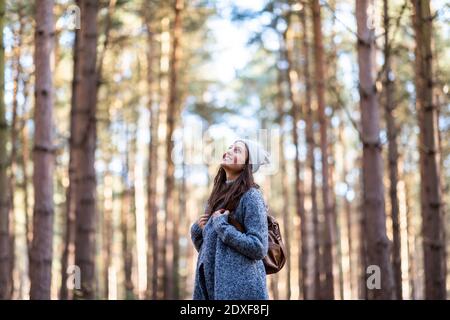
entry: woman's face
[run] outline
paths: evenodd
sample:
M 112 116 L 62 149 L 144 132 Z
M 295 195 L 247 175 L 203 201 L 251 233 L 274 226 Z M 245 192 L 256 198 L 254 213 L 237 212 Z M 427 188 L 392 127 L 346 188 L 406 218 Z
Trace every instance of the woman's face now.
M 233 143 L 223 155 L 221 164 L 224 169 L 231 171 L 236 173 L 242 171 L 247 158 L 247 149 L 245 145 L 242 141 L 237 141 Z

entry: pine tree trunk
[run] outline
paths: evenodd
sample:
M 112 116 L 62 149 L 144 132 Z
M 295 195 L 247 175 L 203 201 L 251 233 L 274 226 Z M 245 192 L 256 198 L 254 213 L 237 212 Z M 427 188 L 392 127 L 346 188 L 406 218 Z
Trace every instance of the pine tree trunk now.
M 357 272 L 358 268 L 355 265 L 356 260 L 355 255 L 355 249 L 354 240 L 351 240 L 355 234 L 354 230 L 355 228 L 353 222 L 355 221 L 353 217 L 354 217 L 354 211 L 350 201 L 348 200 L 346 195 L 345 204 L 345 211 L 347 227 L 348 235 L 347 241 L 348 243 L 348 250 L 349 272 L 349 277 L 350 299 L 356 299 L 358 296 L 357 289 L 358 287 L 357 282 L 358 284 Z
M 345 206 L 345 212 L 347 232 L 348 259 L 349 274 L 348 275 L 349 280 L 350 298 L 352 298 L 353 292 L 353 277 L 354 279 L 353 273 L 354 275 L 353 266 L 353 261 L 352 257 L 353 255 L 352 226 L 352 210 L 351 203 L 348 199 L 346 194 L 344 198 Z M 344 177 L 346 177 L 348 171 L 346 169 L 344 172 Z M 349 186 L 347 182 L 346 181 L 347 187 L 349 190 Z
M 23 15 L 24 15 L 24 9 L 23 4 L 20 4 L 18 14 L 19 26 L 17 32 L 14 36 L 16 39 L 13 52 L 13 84 L 12 107 L 12 119 L 10 135 L 11 139 L 10 173 L 9 184 L 10 192 L 9 190 L 10 202 L 9 208 L 10 214 L 9 220 L 10 224 L 10 267 L 9 269 L 11 281 L 11 296 L 13 295 L 14 287 L 14 280 L 13 275 L 15 260 L 15 198 L 14 196 L 17 185 L 16 176 L 17 178 L 17 166 L 18 140 L 18 115 L 19 111 L 18 96 L 22 70 L 21 60 L 23 43 L 23 36 L 25 23 Z
M 343 281 L 342 258 L 341 237 L 339 228 L 338 227 L 338 211 L 336 199 L 334 195 L 330 197 L 331 199 L 332 217 L 331 221 L 332 225 L 332 233 L 333 245 L 332 250 L 333 254 L 334 270 L 334 274 L 338 274 L 337 279 L 335 279 L 334 288 L 338 287 L 337 288 L 339 293 L 339 299 L 343 299 L 343 289 L 344 285 Z M 334 181 L 335 162 L 334 158 L 330 161 L 329 168 L 329 185 L 331 190 L 334 190 L 335 180 Z M 335 143 L 335 141 L 329 141 L 329 154 L 333 156 L 333 146 Z
M 65 232 L 64 249 L 61 260 L 61 278 L 60 299 L 64 300 L 72 298 L 72 292 L 69 292 L 67 286 L 67 280 L 68 276 L 67 271 L 68 266 L 74 264 L 74 252 L 73 247 L 75 239 L 75 202 L 76 178 L 74 152 L 74 135 L 75 125 L 76 95 L 77 87 L 79 84 L 79 80 L 80 74 L 78 60 L 80 39 L 79 41 L 80 31 L 75 29 L 74 34 L 73 57 L 73 69 L 72 88 L 70 122 L 69 155 L 69 167 L 68 171 L 69 179 L 69 184 L 66 191 Z M 77 1 L 77 5 L 79 5 L 81 1 Z
M 334 299 L 333 269 L 332 239 L 332 211 L 329 186 L 329 176 L 327 130 L 328 125 L 327 118 L 325 114 L 324 67 L 321 18 L 319 0 L 313 0 L 311 6 L 313 19 L 315 67 L 315 79 L 319 121 L 320 123 L 320 143 L 322 167 L 322 197 L 325 220 L 325 224 L 323 236 L 323 265 L 325 274 L 325 278 L 321 292 L 321 299 Z
M 281 133 L 279 143 L 280 155 L 280 168 L 281 190 L 281 194 L 283 195 L 284 199 L 281 209 L 283 213 L 283 234 L 287 257 L 286 264 L 286 299 L 289 300 L 291 295 L 291 287 L 290 283 L 291 277 L 290 250 L 290 230 L 289 207 L 288 184 L 286 168 L 286 162 L 284 148 L 284 135 Z M 284 117 L 284 112 L 283 108 L 284 104 L 283 81 L 283 77 L 282 70 L 277 70 L 277 110 L 278 122 L 281 132 L 283 131 Z M 286 50 L 284 41 L 281 39 L 280 57 L 282 61 L 286 59 Z M 288 76 L 288 71 L 286 71 L 286 76 Z
M 78 57 L 81 71 L 79 84 L 77 88 L 77 105 L 75 113 L 74 148 L 74 153 L 76 172 L 75 210 L 76 222 L 75 251 L 75 264 L 80 268 L 81 276 L 81 288 L 74 293 L 77 299 L 93 299 L 96 293 L 95 272 L 95 235 L 96 213 L 96 182 L 95 167 L 96 127 L 96 111 L 98 76 L 96 70 L 97 42 L 97 25 L 98 1 L 92 0 L 82 0 L 81 6 L 80 53 Z
M 366 277 L 367 261 L 367 251 L 366 236 L 365 232 L 367 220 L 364 209 L 364 195 L 359 192 L 358 201 L 358 241 L 358 264 L 359 268 L 358 277 L 359 281 L 358 292 L 359 299 L 363 299 L 367 300 L 368 296 L 367 289 Z M 362 156 L 358 156 L 356 163 L 358 168 L 360 168 L 358 172 L 358 190 L 362 190 L 364 186 Z
M 172 130 L 175 128 L 177 119 L 181 116 L 181 101 L 183 101 L 181 90 L 178 89 L 178 78 L 179 68 L 178 66 L 181 59 L 182 49 L 180 42 L 181 42 L 182 30 L 182 16 L 181 16 L 184 5 L 184 0 L 177 0 L 175 4 L 175 13 L 173 45 L 172 58 L 173 63 L 171 71 L 171 78 L 170 82 L 174 85 L 169 87 L 172 89 L 169 96 L 173 102 L 169 102 L 169 106 L 173 103 L 175 119 L 173 122 Z M 173 299 L 179 300 L 180 294 L 180 290 L 179 286 L 180 282 L 179 276 L 180 262 L 179 229 L 180 223 L 179 221 L 181 213 L 179 208 L 172 210 L 173 226 L 173 234 L 172 238 L 173 252 Z M 173 151 L 173 144 L 172 149 Z
M 134 299 L 134 285 L 132 279 L 132 268 L 133 264 L 132 243 L 133 238 L 131 230 L 133 230 L 135 211 L 134 204 L 134 179 L 132 174 L 129 176 L 130 151 L 127 144 L 123 174 L 122 208 L 121 213 L 122 250 L 123 267 L 125 278 L 125 299 Z M 136 132 L 134 132 L 132 137 L 131 148 L 132 158 L 134 157 L 136 146 Z M 127 132 L 126 141 L 129 141 Z
M 401 300 L 402 298 L 402 285 L 401 262 L 401 245 L 399 219 L 399 204 L 397 192 L 398 176 L 398 160 L 397 137 L 397 132 L 395 120 L 393 113 L 395 108 L 394 99 L 394 88 L 393 75 L 391 67 L 391 44 L 389 38 L 390 22 L 388 0 L 383 0 L 384 20 L 384 67 L 385 71 L 384 78 L 384 106 L 388 140 L 388 154 L 389 184 L 389 192 L 391 208 L 391 212 L 393 239 L 393 250 L 392 255 L 394 280 L 395 284 L 395 298 Z
M 31 255 L 31 247 L 32 233 L 30 219 L 32 215 L 32 210 L 30 213 L 30 196 L 29 191 L 30 177 L 28 172 L 29 168 L 29 161 L 30 153 L 27 123 L 29 119 L 27 116 L 27 110 L 29 95 L 29 78 L 22 78 L 22 84 L 23 100 L 21 104 L 21 109 L 20 114 L 22 115 L 19 128 L 21 148 L 20 159 L 21 171 L 22 179 L 21 184 L 23 195 L 24 219 L 23 223 L 25 236 L 25 251 L 27 258 L 28 264 L 26 268 L 22 269 L 22 272 L 30 276 L 29 263 Z M 21 288 L 26 277 L 23 273 L 21 276 L 19 287 L 19 293 L 23 298 L 23 292 Z
M 29 158 L 29 149 L 28 132 L 26 123 L 28 119 L 25 116 L 25 111 L 23 111 L 24 118 L 21 120 L 23 121 L 21 133 L 21 137 L 22 151 L 21 156 L 23 181 L 23 204 L 25 209 L 24 216 L 25 214 L 25 219 L 24 223 L 25 227 L 26 247 L 26 253 L 28 256 L 29 261 L 30 259 L 30 253 L 32 236 L 31 231 L 30 224 L 29 220 L 31 215 L 29 211 L 30 207 L 29 202 L 29 190 L 28 192 L 29 180 L 28 168 Z M 26 85 L 24 83 L 24 95 L 27 95 Z
M 103 277 L 104 295 L 105 299 L 110 299 L 111 295 L 109 293 L 117 291 L 114 289 L 111 290 L 110 285 L 110 275 L 109 273 L 112 266 L 112 244 L 114 235 L 113 234 L 113 206 L 114 200 L 113 195 L 114 191 L 113 186 L 113 177 L 112 173 L 109 169 L 104 173 L 103 190 L 104 191 L 103 198 L 103 218 L 101 222 L 103 229 L 101 233 L 103 238 L 102 242 L 103 248 L 103 259 L 104 263 L 103 268 Z M 107 157 L 109 158 L 105 162 L 109 165 L 111 161 L 111 157 Z
M 368 11 L 370 0 L 356 0 L 356 12 L 358 36 L 357 48 L 358 54 L 361 117 L 362 121 L 363 165 L 363 192 L 364 196 L 363 209 L 365 217 L 365 230 L 367 262 L 366 266 L 374 265 L 379 267 L 381 275 L 381 289 L 367 289 L 368 299 L 391 299 L 393 295 L 393 281 L 390 257 L 390 245 L 386 233 L 386 217 L 384 203 L 383 170 L 382 166 L 381 145 L 379 138 L 380 131 L 379 126 L 380 119 L 376 91 L 374 73 L 375 33 L 373 28 L 369 26 Z
M 23 127 L 21 131 L 21 143 L 22 147 L 21 158 L 22 184 L 23 199 L 24 215 L 24 221 L 23 221 L 25 237 L 25 253 L 27 257 L 28 266 L 24 268 L 21 274 L 20 287 L 23 287 L 26 280 L 30 275 L 29 263 L 31 259 L 31 249 L 32 233 L 30 225 L 30 219 L 32 215 L 32 210 L 30 213 L 30 195 L 29 191 L 30 177 L 28 172 L 29 162 L 29 150 L 28 132 L 26 124 L 27 120 L 24 115 L 23 123 Z M 23 291 L 19 288 L 20 299 L 24 299 Z
M 170 61 L 170 44 L 171 40 L 170 27 L 170 22 L 168 18 L 161 18 L 161 34 L 160 49 L 159 64 L 160 69 L 158 73 L 158 115 L 157 122 L 162 123 L 167 122 L 167 89 L 169 86 L 168 82 L 169 64 L 164 62 Z M 160 129 L 164 129 L 164 133 L 156 135 L 157 141 L 156 157 L 157 159 L 158 170 L 154 172 L 156 176 L 155 181 L 164 181 L 160 189 L 156 188 L 156 194 L 155 203 L 158 203 L 157 207 L 159 211 L 160 204 L 164 209 L 165 181 L 161 177 L 161 173 L 166 173 L 167 162 L 165 158 L 166 148 L 166 136 L 167 126 L 165 125 Z M 166 218 L 160 228 L 158 225 L 158 220 L 156 220 L 156 226 L 158 229 L 158 237 L 157 246 L 159 258 L 158 258 L 158 266 L 154 266 L 158 269 L 158 281 L 157 296 L 162 299 L 164 298 L 165 284 L 165 267 L 167 251 L 167 247 Z
M 335 292 L 339 292 L 339 298 L 343 300 L 344 290 L 342 263 L 342 251 L 340 230 L 338 226 L 338 219 L 339 221 L 336 196 L 334 192 L 335 186 L 334 174 L 335 170 L 334 146 L 336 142 L 336 139 L 333 128 L 330 128 L 329 133 L 328 140 L 329 156 L 330 160 L 329 167 L 329 180 L 331 215 L 332 231 L 331 235 L 332 243 L 333 265 L 333 274 L 337 276 L 334 281 Z M 332 113 L 329 117 L 330 119 L 335 117 L 336 111 L 342 108 L 342 87 L 338 78 L 337 73 L 338 56 L 336 40 L 336 17 L 334 14 L 331 19 L 331 25 L 332 31 L 330 36 L 331 40 L 329 56 L 327 59 L 327 73 L 328 85 L 325 90 L 335 91 L 335 97 L 331 105 Z M 336 1 L 332 0 L 329 3 L 330 8 L 334 13 L 336 10 Z
M 158 238 L 157 217 L 156 196 L 156 185 L 158 165 L 157 156 L 158 144 L 159 110 L 158 105 L 153 99 L 154 91 L 153 87 L 155 70 L 153 69 L 154 65 L 156 46 L 153 37 L 153 32 L 150 26 L 150 21 L 146 20 L 148 41 L 147 64 L 147 83 L 149 94 L 148 108 L 150 113 L 150 141 L 149 146 L 148 201 L 148 244 L 147 267 L 147 297 L 156 300 L 158 288 Z
M 36 8 L 35 55 L 35 113 L 34 117 L 35 121 L 34 148 L 33 147 L 34 165 L 33 183 L 34 187 L 33 235 L 30 266 L 31 276 L 30 299 L 50 299 L 51 273 L 53 241 L 53 217 L 54 213 L 53 194 L 53 176 L 54 158 L 53 135 L 53 96 L 52 77 L 50 60 L 54 39 L 54 33 L 53 0 L 42 0 Z
M 307 277 L 307 263 L 308 259 L 307 242 L 307 224 L 304 203 L 304 184 L 300 177 L 301 173 L 301 166 L 299 146 L 299 138 L 297 124 L 303 112 L 294 92 L 298 79 L 292 76 L 294 68 L 293 57 L 293 48 L 289 44 L 291 41 L 286 40 L 287 32 L 283 32 L 286 47 L 285 52 L 285 58 L 287 62 L 286 78 L 287 78 L 289 90 L 289 97 L 292 106 L 291 113 L 294 125 L 292 132 L 292 138 L 294 142 L 295 149 L 294 166 L 295 172 L 294 189 L 296 213 L 300 219 L 300 241 L 299 246 L 300 250 L 299 259 L 299 282 L 299 296 L 304 298 L 307 297 L 307 287 L 306 283 Z
M 352 210 L 351 203 L 348 198 L 348 193 L 351 189 L 349 182 L 347 180 L 347 176 L 349 172 L 349 160 L 346 156 L 347 152 L 347 148 L 345 143 L 344 134 L 344 122 L 340 122 L 338 138 L 339 138 L 339 144 L 342 145 L 343 163 L 343 170 L 342 174 L 343 178 L 343 181 L 346 185 L 346 192 L 343 198 L 344 203 L 344 207 L 347 236 L 348 258 L 348 286 L 350 290 L 350 299 L 352 299 L 353 291 L 353 261 L 352 257 L 353 253 L 352 228 L 353 223 L 352 218 Z
M 187 193 L 188 189 L 187 188 L 187 179 L 188 175 L 187 172 L 187 168 L 188 168 L 186 164 L 183 159 L 182 168 L 182 173 L 179 197 L 180 226 L 182 226 L 182 234 L 189 234 L 189 223 L 188 218 L 185 214 L 187 211 L 187 199 L 190 197 Z M 184 299 L 188 293 L 185 286 L 186 282 L 186 277 L 189 278 L 189 274 L 185 273 L 183 274 L 187 275 L 181 278 L 180 279 L 180 284 L 184 284 L 180 289 L 179 299 Z M 188 262 L 186 261 L 184 269 L 187 269 Z M 189 243 L 188 246 L 192 248 L 192 247 Z M 187 259 L 186 255 L 183 259 Z M 183 144 L 183 151 L 185 147 Z M 185 253 L 187 250 L 184 250 Z
M 173 37 L 170 61 L 171 64 L 169 74 L 169 97 L 167 111 L 166 154 L 167 168 L 166 167 L 165 196 L 165 209 L 166 213 L 165 232 L 165 239 L 164 244 L 168 249 L 165 256 L 164 299 L 172 299 L 176 296 L 175 289 L 175 281 L 178 280 L 173 276 L 178 269 L 177 263 L 173 260 L 175 259 L 174 251 L 177 245 L 174 243 L 179 241 L 174 238 L 175 232 L 176 219 L 174 209 L 173 193 L 175 188 L 174 173 L 174 163 L 172 157 L 172 152 L 174 145 L 172 137 L 175 127 L 177 108 L 179 108 L 178 93 L 177 87 L 179 56 L 181 51 L 180 44 L 182 28 L 182 22 L 181 15 L 184 3 L 183 0 L 176 0 L 174 9 L 175 15 L 173 26 Z
M 307 147 L 307 165 L 310 183 L 311 213 L 313 224 L 314 252 L 313 250 L 315 265 L 313 279 L 313 286 L 308 298 L 319 298 L 320 286 L 320 270 L 318 267 L 318 263 L 320 260 L 320 255 L 318 237 L 318 213 L 315 176 L 316 175 L 314 155 L 315 144 L 313 124 L 314 126 L 314 116 L 311 101 L 311 86 L 310 77 L 309 54 L 310 48 L 307 30 L 308 28 L 305 9 L 300 11 L 300 21 L 303 32 L 302 37 L 303 71 L 303 80 L 305 84 L 305 100 L 304 105 L 306 126 L 305 130 Z M 307 241 L 302 239 L 302 246 L 304 240 L 306 245 Z
M 405 173 L 404 180 L 404 192 L 405 194 L 404 199 L 404 203 L 406 214 L 407 232 L 406 230 L 408 240 L 406 244 L 407 245 L 408 259 L 409 262 L 408 267 L 409 280 L 410 288 L 410 295 L 411 299 L 416 299 L 416 292 L 415 283 L 416 275 L 415 250 L 415 232 L 413 224 L 413 213 L 410 206 L 410 197 L 409 184 Z
M 8 299 L 10 295 L 11 289 L 10 276 L 9 278 L 10 263 L 9 220 L 9 209 L 10 201 L 8 189 L 9 189 L 9 183 L 7 173 L 7 167 L 8 163 L 6 146 L 7 146 L 8 127 L 6 119 L 6 114 L 4 98 L 5 78 L 5 50 L 3 38 L 3 31 L 5 24 L 5 0 L 0 0 L 0 85 L 0 300 Z
M 173 232 L 172 238 L 173 250 L 173 276 L 172 274 L 173 280 L 173 299 L 178 300 L 180 299 L 180 276 L 179 278 L 180 272 L 180 256 L 179 235 L 179 231 L 180 221 L 179 223 L 180 215 L 180 207 L 176 207 L 173 211 L 173 228 L 172 232 Z M 174 194 L 173 198 L 174 202 L 175 200 L 174 207 L 176 203 L 176 197 Z
M 433 80 L 431 40 L 432 34 L 432 18 L 430 10 L 430 2 L 425 0 L 413 0 L 414 9 L 413 22 L 416 40 L 415 57 L 416 107 L 418 114 L 418 121 L 420 130 L 419 139 L 421 185 L 421 196 L 422 230 L 424 258 L 425 284 L 425 299 L 446 299 L 446 273 L 444 231 L 442 194 L 441 193 L 438 141 L 438 119 L 437 108 L 433 100 Z

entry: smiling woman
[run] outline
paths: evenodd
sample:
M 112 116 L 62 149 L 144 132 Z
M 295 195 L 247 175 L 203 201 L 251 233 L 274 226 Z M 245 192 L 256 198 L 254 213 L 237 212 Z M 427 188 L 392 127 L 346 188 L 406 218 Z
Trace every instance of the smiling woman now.
M 268 232 L 266 207 L 258 185 L 253 182 L 253 173 L 257 171 L 261 164 L 267 163 L 268 153 L 257 143 L 249 140 L 239 139 L 234 142 L 223 155 L 219 171 L 214 180 L 214 187 L 208 200 L 206 212 L 191 228 L 191 237 L 195 247 L 199 253 L 196 271 L 193 298 L 199 300 L 225 300 L 268 299 L 265 268 L 262 260 L 268 253 Z M 231 214 L 245 229 L 245 233 L 238 230 L 227 220 Z
M 236 178 L 242 170 L 246 161 L 248 155 L 247 149 L 243 141 L 237 141 L 229 147 L 227 152 L 224 152 L 222 160 L 223 160 L 222 165 L 226 173 L 227 181 L 235 180 Z

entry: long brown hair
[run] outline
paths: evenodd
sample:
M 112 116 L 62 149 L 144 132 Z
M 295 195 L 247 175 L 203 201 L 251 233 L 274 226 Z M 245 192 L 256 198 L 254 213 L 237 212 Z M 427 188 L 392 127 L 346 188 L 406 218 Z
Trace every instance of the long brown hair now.
M 251 164 L 249 164 L 249 157 L 248 155 L 242 171 L 238 177 L 233 182 L 226 184 L 226 174 L 225 170 L 221 165 L 214 180 L 214 185 L 207 203 L 208 204 L 206 214 L 210 215 L 216 211 L 223 208 L 232 212 L 236 209 L 243 194 L 252 187 L 259 188 L 259 187 L 254 181 Z

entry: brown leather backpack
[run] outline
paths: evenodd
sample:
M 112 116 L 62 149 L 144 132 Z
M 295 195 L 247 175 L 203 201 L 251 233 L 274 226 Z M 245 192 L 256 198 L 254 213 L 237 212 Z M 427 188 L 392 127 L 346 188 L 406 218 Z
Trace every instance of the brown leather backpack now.
M 267 274 L 271 274 L 279 272 L 283 267 L 286 261 L 286 250 L 282 239 L 280 230 L 279 225 L 275 218 L 271 215 L 267 215 L 268 229 L 268 252 L 263 261 L 265 268 Z M 233 225 L 237 229 L 244 234 L 245 231 L 244 227 L 232 216 L 230 214 L 229 219 L 229 223 Z

